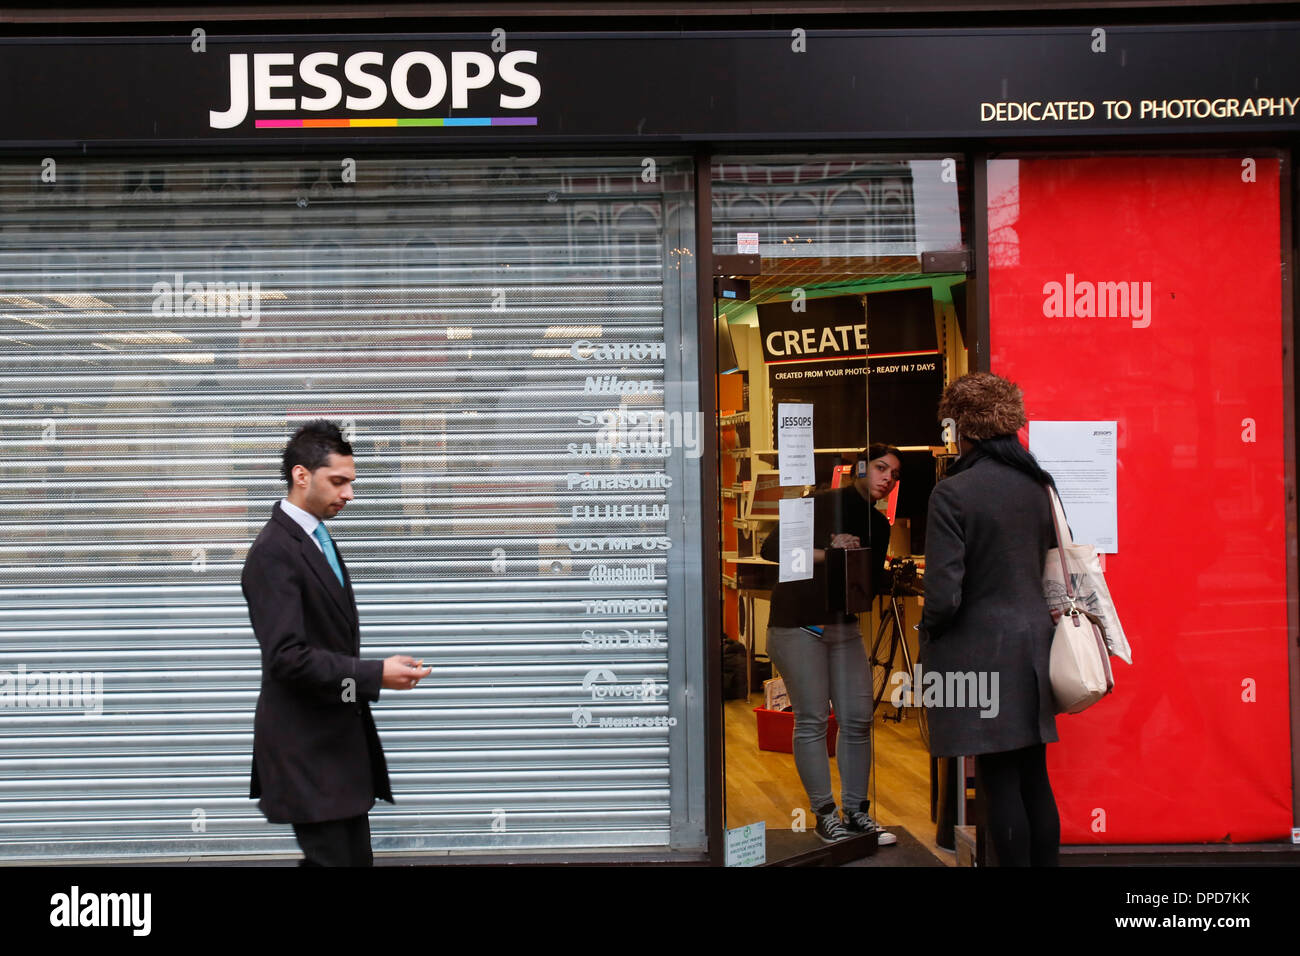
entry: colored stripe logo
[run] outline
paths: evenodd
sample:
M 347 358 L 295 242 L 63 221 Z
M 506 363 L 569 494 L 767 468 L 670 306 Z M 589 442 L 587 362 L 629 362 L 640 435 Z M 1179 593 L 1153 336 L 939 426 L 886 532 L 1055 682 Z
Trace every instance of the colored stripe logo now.
M 305 119 L 255 119 L 255 129 L 333 129 L 391 127 L 462 127 L 537 126 L 538 117 L 513 117 L 449 117 L 376 118 L 330 119 L 325 118 Z

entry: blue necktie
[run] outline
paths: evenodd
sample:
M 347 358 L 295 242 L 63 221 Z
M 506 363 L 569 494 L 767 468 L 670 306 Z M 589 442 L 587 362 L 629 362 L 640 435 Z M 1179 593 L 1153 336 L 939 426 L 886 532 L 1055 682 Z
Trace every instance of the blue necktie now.
M 325 558 L 339 581 L 340 586 L 344 586 L 344 579 L 336 551 L 328 532 L 322 522 L 317 525 L 313 533 L 314 537 L 320 542 Z

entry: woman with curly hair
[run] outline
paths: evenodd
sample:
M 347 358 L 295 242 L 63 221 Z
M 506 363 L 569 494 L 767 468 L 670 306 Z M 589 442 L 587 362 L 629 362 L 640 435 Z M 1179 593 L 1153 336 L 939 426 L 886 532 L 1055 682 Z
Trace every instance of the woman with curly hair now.
M 1046 555 L 1055 540 L 1047 486 L 1055 483 L 1015 435 L 1027 422 L 1020 388 L 989 373 L 971 373 L 953 382 L 942 395 L 938 416 L 955 420 L 962 455 L 930 495 L 926 538 L 925 602 L 921 625 L 920 659 L 927 674 L 982 673 L 994 694 L 993 707 L 976 702 L 947 700 L 927 710 L 932 756 L 975 756 L 976 786 L 984 801 L 986 831 L 999 866 L 1050 866 L 1058 864 L 1060 819 L 1046 768 L 1046 744 L 1058 741 L 1048 666 L 1054 626 L 1042 583 Z

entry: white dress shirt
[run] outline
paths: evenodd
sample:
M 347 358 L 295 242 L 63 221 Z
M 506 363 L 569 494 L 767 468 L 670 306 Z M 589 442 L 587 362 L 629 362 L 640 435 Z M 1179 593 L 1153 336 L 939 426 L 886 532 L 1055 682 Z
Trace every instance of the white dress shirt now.
M 303 528 L 312 542 L 316 545 L 323 554 L 323 546 L 314 533 L 317 526 L 322 523 L 319 519 L 289 501 L 286 497 L 280 501 L 281 510 Z

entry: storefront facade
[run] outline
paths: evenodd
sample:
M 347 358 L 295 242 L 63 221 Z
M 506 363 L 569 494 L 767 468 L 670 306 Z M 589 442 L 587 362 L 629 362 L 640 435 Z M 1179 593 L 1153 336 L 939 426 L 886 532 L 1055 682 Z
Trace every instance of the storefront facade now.
M 321 416 L 343 421 L 358 450 L 358 500 L 336 534 L 356 580 L 366 657 L 408 652 L 434 665 L 432 687 L 375 707 L 399 802 L 372 814 L 376 851 L 459 861 L 517 859 L 722 863 L 721 568 L 713 260 L 754 248 L 764 261 L 785 259 L 796 236 L 817 256 L 895 257 L 922 273 L 965 273 L 962 332 L 941 347 L 946 370 L 989 368 L 1024 384 L 1030 419 L 1118 423 L 1120 540 L 1107 569 L 1135 654 L 1114 701 L 1066 724 L 1052 759 L 1067 844 L 1276 843 L 1295 827 L 1296 651 L 1293 148 L 1300 125 L 1300 24 L 1266 23 L 893 29 L 810 28 L 542 33 L 523 23 L 478 32 L 357 30 L 334 22 L 327 33 L 197 24 L 168 36 L 27 33 L 2 40 L 13 88 L 40 78 L 40 94 L 7 102 L 2 176 L 4 517 L 0 529 L 0 660 L 12 692 L 0 720 L 0 859 L 195 859 L 292 854 L 292 835 L 265 823 L 245 795 L 259 661 L 238 585 L 244 553 L 279 494 L 278 451 L 295 424 Z M 747 167 L 771 169 L 756 202 Z

